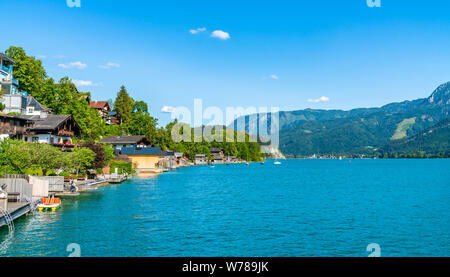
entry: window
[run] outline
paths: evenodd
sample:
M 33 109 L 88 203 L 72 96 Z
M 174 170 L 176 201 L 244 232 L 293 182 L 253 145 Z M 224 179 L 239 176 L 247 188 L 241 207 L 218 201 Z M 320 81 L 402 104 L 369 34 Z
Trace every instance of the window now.
M 39 137 L 33 137 L 32 140 L 32 142 L 39 142 Z
M 34 113 L 34 107 L 28 107 L 28 113 L 30 114 Z

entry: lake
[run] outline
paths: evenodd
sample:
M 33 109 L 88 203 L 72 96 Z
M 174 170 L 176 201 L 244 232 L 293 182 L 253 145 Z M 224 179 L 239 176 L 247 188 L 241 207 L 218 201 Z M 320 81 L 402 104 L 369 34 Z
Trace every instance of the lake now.
M 81 256 L 195 257 L 212 256 L 277 256 L 285 257 L 321 256 L 368 257 L 366 247 L 370 242 L 381 246 L 381 256 L 450 256 L 450 160 L 283 160 L 281 166 L 269 161 L 264 165 L 257 163 L 248 166 L 244 164 L 192 167 L 180 169 L 152 178 L 131 180 L 119 185 L 111 185 L 86 193 L 75 199 L 64 199 L 62 208 L 55 212 L 46 212 L 22 218 L 15 222 L 16 230 L 13 238 L 6 240 L 7 228 L 0 229 L 0 238 L 3 242 L 1 256 L 68 256 L 67 245 L 75 243 L 81 247 Z

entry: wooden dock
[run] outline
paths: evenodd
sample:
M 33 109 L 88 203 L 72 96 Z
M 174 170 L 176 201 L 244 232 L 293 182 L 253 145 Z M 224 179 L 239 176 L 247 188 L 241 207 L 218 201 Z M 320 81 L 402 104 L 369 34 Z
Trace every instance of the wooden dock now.
M 119 175 L 121 176 L 114 177 L 112 176 L 110 180 L 110 183 L 121 183 L 127 180 L 128 180 L 128 176 L 126 175 Z
M 65 191 L 63 192 L 55 193 L 55 195 L 53 196 L 62 198 L 69 197 L 76 197 L 80 195 L 80 193 L 78 192 L 69 192 Z
M 110 180 L 92 180 L 90 181 L 79 183 L 77 185 L 79 193 L 80 192 L 92 190 L 96 189 L 99 187 L 104 186 L 110 183 Z
M 18 203 L 12 202 L 8 202 L 7 210 L 13 220 L 15 220 L 28 213 L 31 211 L 31 207 L 30 203 L 26 202 L 16 202 Z M 0 227 L 7 225 L 7 222 L 3 215 L 0 215 Z

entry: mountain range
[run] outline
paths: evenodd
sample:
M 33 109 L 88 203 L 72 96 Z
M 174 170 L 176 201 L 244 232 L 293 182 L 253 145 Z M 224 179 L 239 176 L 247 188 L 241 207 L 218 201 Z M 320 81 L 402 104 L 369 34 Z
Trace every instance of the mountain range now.
M 301 155 L 324 154 L 374 154 L 378 152 L 398 149 L 402 151 L 425 151 L 429 152 L 444 151 L 450 151 L 448 147 L 438 147 L 439 143 L 435 141 L 431 144 L 430 137 L 435 140 L 446 140 L 448 145 L 449 136 L 439 126 L 445 125 L 450 111 L 450 82 L 441 85 L 427 98 L 388 104 L 378 108 L 363 108 L 346 111 L 340 110 L 318 110 L 310 109 L 294 111 L 282 111 L 278 113 L 280 142 L 280 150 L 285 154 Z M 273 116 L 260 114 L 236 119 L 230 127 L 240 131 L 238 127 L 238 121 L 245 119 L 245 130 L 253 135 L 258 135 L 251 132 L 249 126 L 265 120 L 270 127 Z M 438 136 L 434 135 L 425 138 L 421 132 L 433 130 L 443 134 Z M 414 141 L 421 141 L 416 145 Z M 404 149 L 399 146 L 405 144 Z

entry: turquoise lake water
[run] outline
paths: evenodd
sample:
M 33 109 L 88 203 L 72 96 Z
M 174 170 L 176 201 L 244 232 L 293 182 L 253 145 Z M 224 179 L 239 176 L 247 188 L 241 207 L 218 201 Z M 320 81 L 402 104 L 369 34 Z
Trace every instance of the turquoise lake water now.
M 3 242 L 2 256 L 68 256 L 67 246 L 73 242 L 81 246 L 81 256 L 195 257 L 200 256 L 339 256 L 368 257 L 366 247 L 371 242 L 381 246 L 381 256 L 450 256 L 450 160 L 287 160 L 276 166 L 270 160 L 264 165 L 258 164 L 184 168 L 149 179 L 137 179 L 85 193 L 75 199 L 66 199 L 59 211 L 28 216 L 16 221 L 15 237 Z M 7 235 L 6 227 L 0 230 L 0 241 Z

